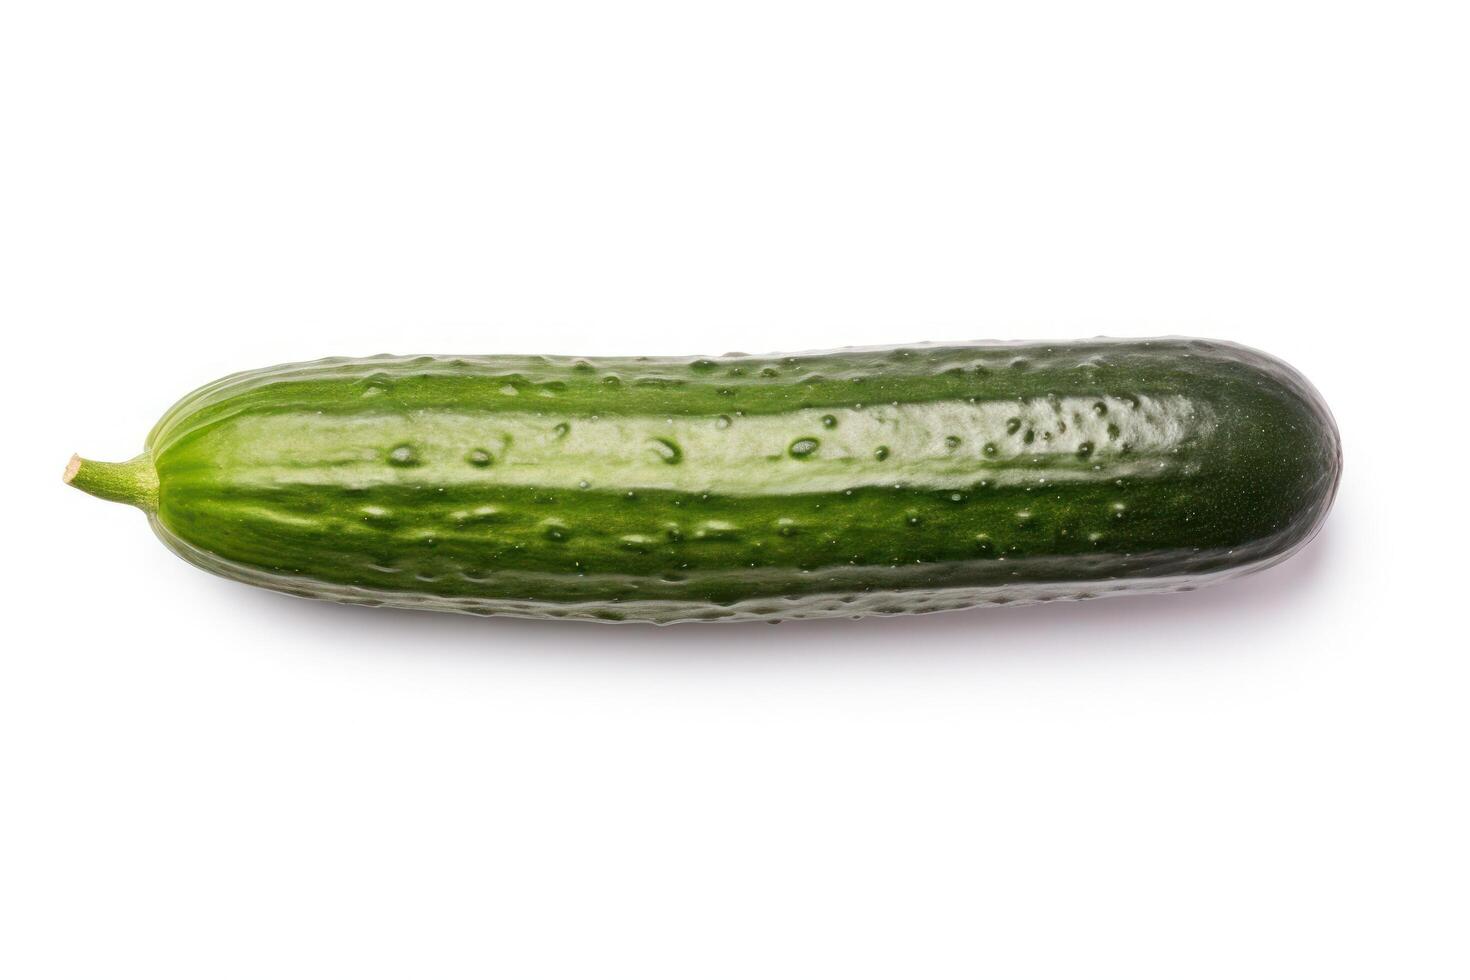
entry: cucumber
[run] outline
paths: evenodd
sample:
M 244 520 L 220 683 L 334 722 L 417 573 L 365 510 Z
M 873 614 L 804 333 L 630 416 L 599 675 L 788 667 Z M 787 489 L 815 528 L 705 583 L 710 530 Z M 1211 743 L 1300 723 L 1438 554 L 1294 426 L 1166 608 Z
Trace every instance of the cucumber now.
M 1313 536 L 1331 507 L 1342 466 L 1338 433 L 1326 406 L 1303 376 L 1269 356 L 1227 342 L 1174 340 L 948 345 L 721 358 L 393 357 L 324 360 L 236 374 L 192 392 L 165 414 L 134 461 L 113 464 L 73 458 L 64 479 L 92 495 L 138 505 L 167 546 L 205 570 L 289 594 L 358 604 L 522 616 L 656 622 L 906 613 L 1132 592 L 1179 591 L 1278 563 Z

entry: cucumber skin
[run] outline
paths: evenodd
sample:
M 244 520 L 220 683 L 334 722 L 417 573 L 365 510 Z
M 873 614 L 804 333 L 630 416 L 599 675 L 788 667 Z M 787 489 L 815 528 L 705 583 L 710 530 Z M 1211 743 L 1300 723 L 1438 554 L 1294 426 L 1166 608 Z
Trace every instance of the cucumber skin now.
M 597 359 L 523 357 L 331 359 L 232 375 L 183 398 L 149 435 L 147 451 L 158 473 L 153 528 L 182 557 L 213 572 L 290 594 L 359 604 L 521 616 L 655 622 L 794 618 L 935 611 L 978 605 L 1186 589 L 1276 563 L 1310 540 L 1330 509 L 1342 467 L 1338 432 L 1321 398 L 1296 371 L 1262 353 L 1215 341 L 1167 340 L 911 347 L 758 357 Z M 841 440 L 879 433 L 861 446 Z M 1044 426 L 1070 422 L 1069 435 Z

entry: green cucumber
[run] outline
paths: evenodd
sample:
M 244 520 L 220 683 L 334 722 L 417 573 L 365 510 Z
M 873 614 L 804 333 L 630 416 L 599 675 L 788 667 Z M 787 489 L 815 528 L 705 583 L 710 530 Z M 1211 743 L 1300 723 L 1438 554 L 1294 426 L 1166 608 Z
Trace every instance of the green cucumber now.
M 94 495 L 138 505 L 168 547 L 206 570 L 289 594 L 361 604 L 492 614 L 659 622 L 928 612 L 987 604 L 1185 589 L 1280 562 L 1314 535 L 1331 506 L 1342 466 L 1338 434 L 1327 408 L 1306 379 L 1276 359 L 1226 342 L 1167 340 L 951 345 L 720 358 L 412 357 L 329 359 L 232 375 L 186 396 L 155 426 L 140 457 L 118 465 L 73 458 L 65 480 Z

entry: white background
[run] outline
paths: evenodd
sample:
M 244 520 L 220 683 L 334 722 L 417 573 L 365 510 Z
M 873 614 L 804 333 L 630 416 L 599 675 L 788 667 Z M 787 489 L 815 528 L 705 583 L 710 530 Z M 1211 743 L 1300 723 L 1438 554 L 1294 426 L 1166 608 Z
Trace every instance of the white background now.
M 5 633 L 0 712 L 0 974 L 20 978 L 1012 978 L 1466 977 L 1467 779 L 1465 332 L 1470 328 L 1470 74 L 1463 3 L 1137 3 L 49 3 L 8 4 L 0 22 L 0 328 L 5 332 Z M 174 398 L 217 375 L 278 361 L 366 353 L 692 353 L 1100 333 L 1222 336 L 1273 351 L 1309 374 L 1335 410 L 1346 442 L 1347 474 L 1326 531 L 1286 566 L 1199 594 L 881 620 L 660 629 L 499 621 L 342 608 L 259 592 L 190 569 L 153 540 L 139 514 L 68 491 L 57 478 L 70 452 L 126 459 Z

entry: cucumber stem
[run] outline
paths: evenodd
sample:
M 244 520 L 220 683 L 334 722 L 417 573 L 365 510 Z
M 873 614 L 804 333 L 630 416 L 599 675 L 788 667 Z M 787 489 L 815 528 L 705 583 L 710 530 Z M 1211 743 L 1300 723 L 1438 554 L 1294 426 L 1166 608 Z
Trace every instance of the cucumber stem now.
M 99 498 L 133 505 L 149 511 L 157 509 L 158 479 L 150 454 L 145 453 L 131 460 L 120 463 L 102 462 L 85 459 L 76 454 L 72 456 L 63 474 L 64 482 Z

